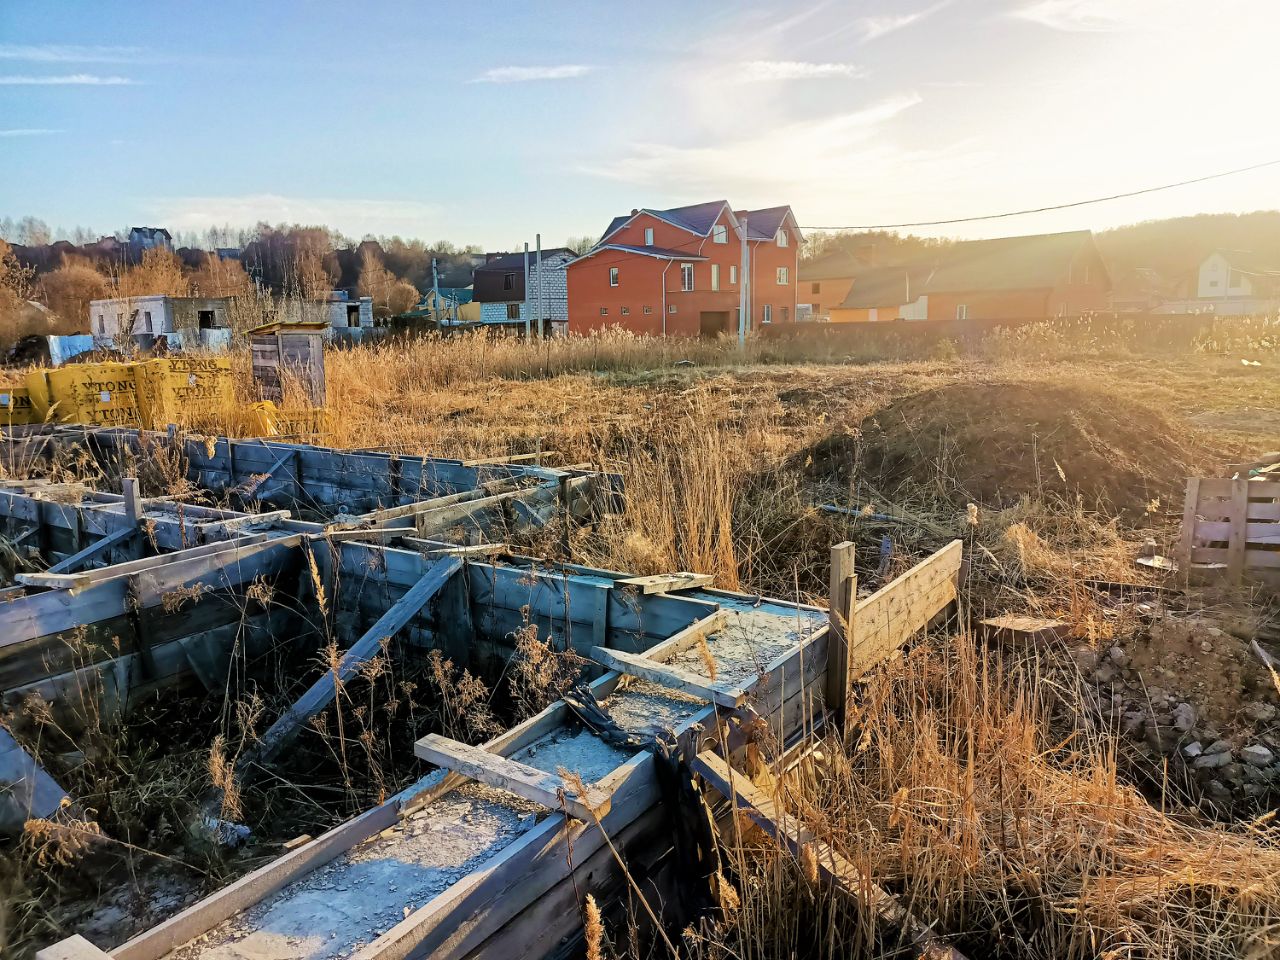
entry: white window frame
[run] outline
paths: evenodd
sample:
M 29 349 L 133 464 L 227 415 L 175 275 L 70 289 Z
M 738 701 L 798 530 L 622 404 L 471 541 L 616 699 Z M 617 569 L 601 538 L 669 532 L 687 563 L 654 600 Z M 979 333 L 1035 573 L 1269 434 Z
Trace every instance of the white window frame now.
M 682 292 L 692 292 L 695 288 L 694 264 L 690 263 L 681 263 L 681 288 Z
M 967 320 L 967 304 L 957 304 L 956 309 L 956 314 L 955 319 L 960 321 Z
M 784 266 L 777 268 L 777 284 L 785 286 L 789 284 L 789 268 Z
M 712 291 L 720 291 L 720 268 L 719 264 L 712 263 L 711 266 L 711 272 L 710 287 Z
M 677 305 L 673 303 L 668 305 L 668 314 L 677 314 Z
M 764 304 L 762 308 L 762 324 L 772 324 L 772 304 Z
M 714 243 L 719 244 L 727 244 L 727 225 L 718 223 L 713 226 L 712 237 Z
M 780 228 L 776 235 L 776 242 L 778 247 L 785 248 L 789 246 L 789 238 L 785 228 Z
M 654 246 L 654 230 L 651 226 L 644 229 L 644 246 Z
M 737 284 L 737 275 L 738 269 L 736 264 L 731 264 L 729 270 L 729 284 L 732 286 Z
M 609 267 L 609 285 L 612 287 L 618 287 L 620 276 L 618 267 Z

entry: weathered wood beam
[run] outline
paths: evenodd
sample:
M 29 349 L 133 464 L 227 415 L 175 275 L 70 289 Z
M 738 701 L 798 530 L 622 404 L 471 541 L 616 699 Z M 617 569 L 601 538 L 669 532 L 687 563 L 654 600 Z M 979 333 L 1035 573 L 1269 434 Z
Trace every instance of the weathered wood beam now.
M 66 574 L 76 572 L 84 565 L 111 549 L 124 543 L 138 534 L 139 530 L 123 527 L 111 533 L 85 548 L 48 568 L 45 574 Z
M 420 758 L 449 770 L 460 773 L 493 787 L 504 790 L 553 810 L 563 810 L 575 818 L 589 823 L 606 815 L 611 802 L 610 793 L 588 787 L 586 794 L 580 794 L 559 775 L 547 773 L 508 758 L 432 733 L 415 743 L 415 754 Z
M 455 557 L 444 557 L 434 562 L 415 585 L 377 620 L 370 629 L 346 651 L 340 662 L 312 685 L 266 732 L 254 751 L 243 762 L 266 762 L 296 735 L 299 727 L 326 707 L 336 698 L 339 688 L 351 679 L 362 665 L 377 655 L 383 641 L 391 638 L 439 592 L 452 576 L 462 570 L 462 561 Z
M 709 586 L 714 578 L 710 575 L 687 572 L 637 577 L 626 577 L 616 581 L 619 587 L 634 589 L 645 595 Z
M 830 554 L 829 623 L 825 703 L 836 730 L 844 733 L 847 701 L 851 681 L 849 649 L 853 641 L 857 579 L 854 570 L 855 551 L 853 543 L 846 541 L 831 547 Z
M 831 846 L 794 820 L 789 820 L 773 799 L 744 775 L 734 770 L 720 757 L 709 751 L 704 751 L 691 760 L 691 768 L 714 789 L 741 810 L 768 835 L 794 856 L 799 857 L 803 848 L 815 855 L 820 876 L 824 882 L 873 912 L 884 922 L 900 930 L 925 960 L 965 960 L 964 955 L 947 944 L 903 906 L 900 901 L 869 878 Z
M 21 747 L 5 727 L 0 726 L 0 833 L 20 833 L 26 820 L 30 818 L 46 818 L 58 810 L 67 794 L 25 749 Z
M 596 646 L 591 649 L 591 658 L 610 669 L 668 688 L 691 694 L 729 709 L 738 709 L 748 700 L 746 691 L 712 681 L 684 668 L 650 660 L 642 655 L 629 654 Z

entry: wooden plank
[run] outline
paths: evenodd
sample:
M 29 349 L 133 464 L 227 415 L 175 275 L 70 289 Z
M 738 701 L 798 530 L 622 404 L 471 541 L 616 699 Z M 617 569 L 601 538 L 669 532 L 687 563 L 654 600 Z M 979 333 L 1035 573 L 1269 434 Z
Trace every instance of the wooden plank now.
M 914 634 L 925 627 L 931 619 L 958 598 L 958 582 L 963 553 L 963 541 L 955 540 L 918 564 L 910 570 L 855 606 L 854 619 L 857 628 L 850 645 L 850 675 L 855 679 L 893 654 Z
M 982 619 L 979 624 L 989 639 L 1016 643 L 1022 645 L 1048 646 L 1066 639 L 1070 636 L 1071 625 L 1064 621 L 1017 615 L 1005 615 L 997 617 Z
M 920 957 L 930 960 L 964 960 L 964 955 L 947 944 L 905 908 L 897 898 L 872 881 L 834 848 L 794 820 L 790 820 L 770 796 L 712 752 L 704 750 L 691 761 L 691 768 L 714 789 L 744 813 L 782 847 L 798 858 L 804 850 L 812 854 L 817 862 L 819 874 L 823 881 L 876 914 L 881 921 L 902 931 L 904 938 L 912 943 Z
M 334 828 L 310 843 L 286 854 L 234 882 L 156 926 L 112 950 L 113 960 L 160 960 L 174 949 L 207 932 L 223 921 L 270 896 L 301 876 L 333 860 L 352 847 L 394 825 L 398 818 L 399 794 L 375 808 Z
M 1240 582 L 1244 577 L 1247 527 L 1247 515 L 1250 481 L 1243 479 L 1232 480 L 1232 491 L 1230 525 L 1231 527 L 1227 550 L 1227 576 L 1231 582 Z
M 645 650 L 643 655 L 647 659 L 657 662 L 666 662 L 698 644 L 709 636 L 722 630 L 726 627 L 728 620 L 728 613 L 719 609 L 707 616 L 694 622 L 656 645 Z
M 710 680 L 684 668 L 650 660 L 643 656 L 606 649 L 598 646 L 591 649 L 591 658 L 610 669 L 654 683 L 664 687 L 688 693 L 730 709 L 736 709 L 746 703 L 747 693 L 742 689 L 729 687 Z
M 435 561 L 412 588 L 399 600 L 358 640 L 347 650 L 339 664 L 314 683 L 266 732 L 253 752 L 245 761 L 267 761 L 295 736 L 298 728 L 332 702 L 340 685 L 350 680 L 359 667 L 377 655 L 384 640 L 391 638 L 435 596 L 454 574 L 462 569 L 462 561 L 454 557 L 446 557 Z
M 219 541 L 182 550 L 75 573 L 59 573 L 47 572 L 15 575 L 15 580 L 29 586 L 64 590 L 85 588 L 94 584 L 154 570 L 183 562 L 204 558 L 219 557 L 223 563 L 231 563 L 254 547 L 270 544 L 298 545 L 303 537 L 299 534 L 277 534 L 268 532 L 231 540 Z
M 462 461 L 462 467 L 472 467 L 488 465 L 499 465 L 532 461 L 536 462 L 551 451 L 542 451 L 533 453 L 518 454 L 466 460 Z
M 1194 527 L 1194 545 L 1199 546 L 1214 543 L 1227 544 L 1230 540 L 1232 525 L 1229 521 L 1216 522 L 1200 521 Z M 1280 523 L 1268 522 L 1248 522 L 1245 528 L 1245 539 L 1248 544 L 1280 544 Z
M 35 960 L 112 960 L 111 954 L 106 953 L 82 936 L 77 934 L 50 946 L 37 951 L 35 955 Z
M 842 733 L 845 729 L 846 706 L 851 681 L 850 664 L 850 647 L 853 641 L 857 582 L 854 565 L 856 548 L 852 542 L 846 541 L 831 547 L 830 554 L 828 633 L 825 700 L 834 728 Z
M 619 587 L 634 589 L 645 595 L 709 586 L 714 578 L 710 575 L 687 572 L 637 577 L 628 577 L 615 581 Z
M 138 530 L 122 527 L 87 547 L 48 568 L 45 574 L 61 574 L 75 572 L 88 562 L 137 535 Z
M 134 527 L 138 526 L 144 515 L 140 486 L 137 479 L 132 477 L 125 477 L 122 481 L 124 512 L 129 524 Z
M 581 795 L 558 775 L 544 772 L 515 761 L 437 734 L 431 734 L 415 743 L 415 754 L 420 758 L 449 770 L 461 773 L 490 786 L 509 792 L 554 811 L 562 810 L 575 818 L 589 823 L 606 815 L 612 801 L 609 793 L 589 787 L 585 795 Z
M 1190 563 L 1191 552 L 1197 530 L 1197 510 L 1200 498 L 1200 478 L 1194 477 L 1188 479 L 1184 503 L 1184 511 L 1181 532 L 1181 543 L 1178 557 L 1179 561 L 1185 565 Z
M 416 534 L 416 527 L 383 527 L 379 528 L 350 530 L 344 529 L 328 530 L 314 534 L 309 539 L 316 540 L 327 540 L 334 542 L 355 541 L 360 540 L 383 541 Z
M 67 794 L 24 748 L 20 746 L 4 726 L 0 726 L 0 833 L 19 834 L 28 818 L 47 818 L 58 810 Z

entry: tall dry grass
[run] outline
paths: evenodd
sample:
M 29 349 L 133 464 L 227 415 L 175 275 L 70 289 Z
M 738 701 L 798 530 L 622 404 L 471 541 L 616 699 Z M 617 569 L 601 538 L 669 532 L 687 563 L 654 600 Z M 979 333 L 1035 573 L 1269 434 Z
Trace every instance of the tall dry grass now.
M 776 785 L 776 796 L 803 824 L 844 853 L 868 878 L 898 895 L 925 923 L 935 923 L 970 957 L 1010 957 L 1055 960 L 1275 957 L 1280 949 L 1280 832 L 1269 818 L 1233 826 L 1213 825 L 1155 807 L 1117 774 L 1115 740 L 1080 720 L 1090 712 L 1068 676 L 1046 670 L 1035 658 L 1011 662 L 964 636 L 921 647 L 872 676 L 857 695 L 848 746 L 828 740 L 816 761 L 806 762 Z M 815 885 L 800 862 L 755 845 L 730 851 L 742 903 L 723 925 L 692 937 L 693 955 L 710 958 L 893 956 L 893 930 L 879 929 L 845 896 Z

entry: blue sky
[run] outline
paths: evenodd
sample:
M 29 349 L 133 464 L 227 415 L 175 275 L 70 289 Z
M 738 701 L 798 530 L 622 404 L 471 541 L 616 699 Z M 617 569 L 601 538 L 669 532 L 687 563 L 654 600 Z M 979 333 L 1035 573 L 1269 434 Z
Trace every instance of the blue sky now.
M 54 225 L 111 230 L 141 222 L 187 230 L 268 221 L 324 222 L 351 235 L 392 234 L 508 248 L 540 230 L 547 245 L 600 230 L 618 212 L 726 197 L 738 206 L 793 205 L 802 226 L 849 225 L 958 217 L 1120 192 L 1280 157 L 1280 126 L 1272 122 L 1280 75 L 1280 4 L 1270 0 L 823 0 L 780 3 L 640 2 L 272 2 L 121 3 L 0 0 L 0 216 L 34 214 Z M 1280 206 L 1280 166 L 1239 177 L 1079 210 L 919 232 L 975 237 L 1112 225 L 1155 217 Z

